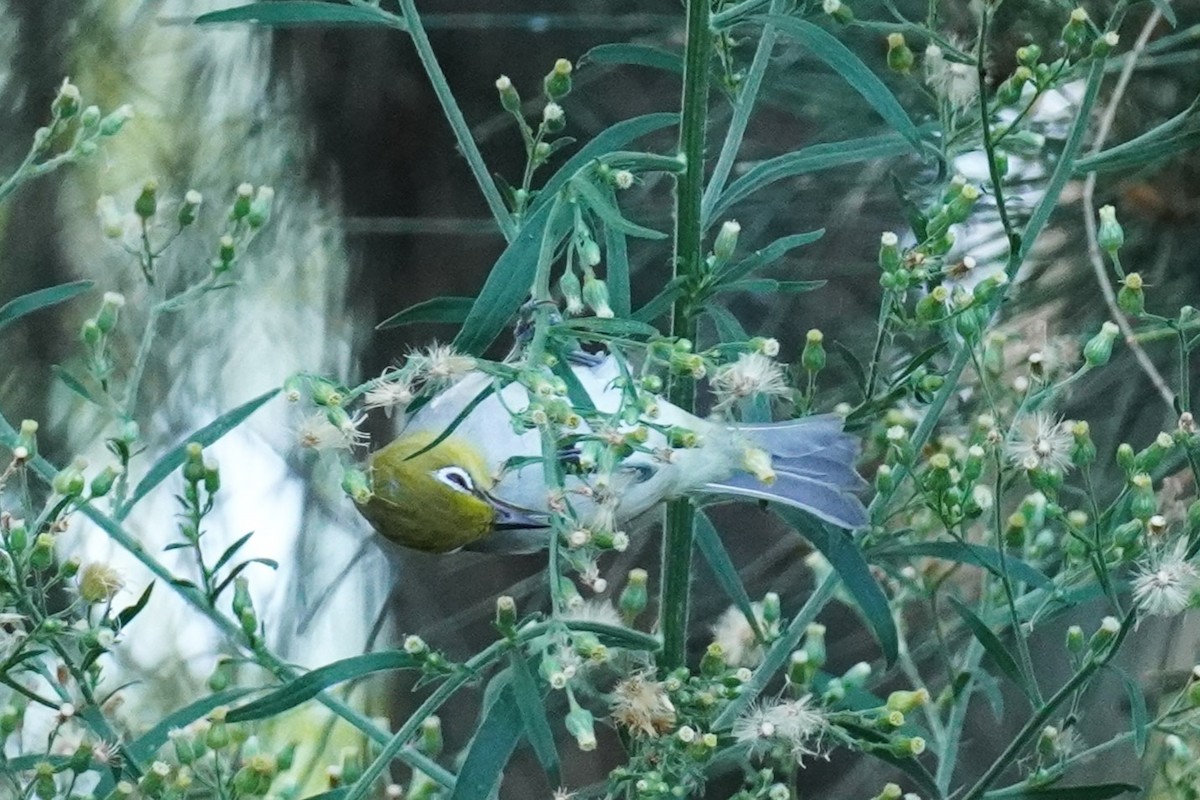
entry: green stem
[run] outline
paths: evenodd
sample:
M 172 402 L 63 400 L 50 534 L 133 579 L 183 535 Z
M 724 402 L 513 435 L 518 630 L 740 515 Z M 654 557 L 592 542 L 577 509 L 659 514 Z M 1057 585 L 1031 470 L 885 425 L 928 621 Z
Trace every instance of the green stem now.
M 693 278 L 699 275 L 702 265 L 702 200 L 704 188 L 704 155 L 707 115 L 709 69 L 711 53 L 710 0 L 688 0 L 679 151 L 685 166 L 676 186 L 676 201 L 673 280 L 678 277 Z M 669 501 L 665 512 L 660 605 L 660 628 L 663 633 L 663 652 L 660 666 L 666 671 L 685 664 L 689 598 L 689 586 L 694 530 L 694 510 L 688 499 Z M 696 325 L 690 296 L 676 299 L 673 307 L 671 334 L 695 340 Z M 667 399 L 689 413 L 694 407 L 694 381 L 681 375 L 671 382 Z
M 510 242 L 516 237 L 517 228 L 471 134 L 470 129 L 455 99 L 430 43 L 417 11 L 414 0 L 399 0 L 403 18 L 398 20 L 390 14 L 383 13 L 407 30 L 448 122 L 453 130 L 460 150 L 465 158 L 491 212 L 505 239 Z

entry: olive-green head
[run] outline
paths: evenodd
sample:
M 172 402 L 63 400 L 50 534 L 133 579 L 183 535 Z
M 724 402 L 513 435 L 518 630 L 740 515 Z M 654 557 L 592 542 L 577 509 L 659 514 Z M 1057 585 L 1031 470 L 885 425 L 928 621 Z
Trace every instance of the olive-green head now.
M 538 527 L 545 524 L 496 499 L 490 494 L 494 481 L 483 454 L 467 440 L 450 435 L 430 448 L 437 435 L 432 433 L 417 433 L 399 438 L 371 455 L 369 465 L 373 495 L 368 502 L 357 507 L 382 536 L 400 545 L 427 552 L 444 553 L 478 542 L 499 529 Z

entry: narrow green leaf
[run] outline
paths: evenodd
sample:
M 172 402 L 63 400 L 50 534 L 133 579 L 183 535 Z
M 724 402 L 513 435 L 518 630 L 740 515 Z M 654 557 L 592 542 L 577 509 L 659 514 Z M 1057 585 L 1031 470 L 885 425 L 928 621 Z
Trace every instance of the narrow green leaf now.
M 1036 706 L 1035 694 L 1013 656 L 996 635 L 972 610 L 952 595 L 948 600 L 996 665 L 1026 696 Z
M 208 695 L 166 716 L 160 722 L 129 745 L 129 751 L 135 761 L 144 762 L 151 760 L 168 740 L 170 731 L 179 728 L 183 728 L 199 719 L 205 717 L 217 707 L 230 704 L 243 698 L 255 690 L 246 688 L 236 688 L 225 690 Z
M 578 196 L 601 220 L 605 225 L 630 236 L 655 240 L 665 239 L 667 234 L 632 222 L 622 216 L 618 207 L 587 177 L 581 176 L 571 182 L 571 186 Z
M 824 228 L 814 231 L 786 236 L 776 240 L 768 245 L 722 271 L 717 278 L 718 282 L 725 283 L 738 281 L 758 270 L 770 265 L 792 250 L 819 240 L 824 234 Z
M 220 10 L 201 15 L 194 21 L 198 25 L 243 22 L 278 27 L 316 25 L 325 26 L 358 25 L 386 26 L 404 29 L 403 21 L 399 18 L 382 11 L 330 2 L 319 2 L 315 0 L 279 0 L 272 2 L 257 2 L 242 6 Z
M 454 340 L 454 346 L 460 351 L 473 355 L 481 355 L 503 330 L 513 315 L 529 294 L 536 271 L 539 253 L 553 204 L 543 205 L 525 219 L 516 237 L 511 241 L 492 267 L 461 328 Z
M 661 646 L 661 641 L 655 636 L 631 629 L 592 621 L 575 619 L 567 621 L 567 627 L 573 631 L 582 631 L 594 633 L 601 642 L 607 646 L 637 651 L 656 652 Z
M 618 65 L 628 65 L 639 66 L 662 70 L 678 74 L 683 73 L 683 61 L 681 55 L 655 46 L 631 43 L 614 43 L 597 45 L 586 52 L 577 62 L 577 68 L 582 69 L 591 64 Z
M 375 326 L 375 330 L 384 330 L 419 323 L 435 323 L 462 324 L 466 319 L 476 299 L 470 297 L 445 296 L 431 299 L 412 305 L 389 317 Z
M 1053 583 L 1050 578 L 1026 562 L 1015 557 L 1001 554 L 993 547 L 956 542 L 925 542 L 905 545 L 885 546 L 871 551 L 871 557 L 881 560 L 895 558 L 938 558 L 981 567 L 997 576 L 1002 575 L 1000 559 L 1013 579 L 1044 589 L 1053 589 Z
M 857 739 L 881 745 L 865 750 L 866 754 L 904 772 L 931 798 L 940 798 L 942 795 L 934 777 L 917 758 L 896 756 L 890 752 L 886 746 L 887 737 L 879 732 L 864 725 L 856 725 L 852 723 L 842 726 Z M 875 706 L 882 705 L 882 700 Z
M 450 800 L 488 800 L 496 795 L 503 771 L 518 743 L 524 726 L 514 691 L 510 683 L 504 687 L 495 700 L 485 711 L 483 717 L 469 746 Z
M 1125 783 L 1105 783 L 1093 785 L 1064 787 L 1060 786 L 1040 787 L 1032 787 L 1022 784 L 988 792 L 982 796 L 987 800 L 1105 800 L 1127 793 L 1141 793 L 1141 786 Z
M 875 636 L 889 665 L 895 662 L 898 654 L 898 635 L 887 598 L 871 574 L 870 569 L 862 553 L 847 534 L 824 523 L 808 514 L 789 507 L 773 505 L 773 511 L 818 549 L 830 563 L 855 601 Z
M 630 267 L 628 255 L 628 246 L 625 234 L 615 228 L 606 225 L 604 229 L 605 243 L 605 277 L 608 288 L 610 306 L 617 318 L 628 318 L 631 313 L 631 288 Z M 610 186 L 607 190 L 609 200 L 616 206 L 615 189 Z
M 867 381 L 867 376 L 865 368 L 861 362 L 851 349 L 840 341 L 834 339 L 833 343 L 833 349 L 837 351 L 849 368 L 854 379 L 861 392 L 865 393 Z
M 77 378 L 60 365 L 51 365 L 51 372 L 57 377 L 72 391 L 84 399 L 96 405 L 104 406 L 104 404 L 90 389 Z
M 751 279 L 722 284 L 717 288 L 717 292 L 787 293 L 802 293 L 816 290 L 826 285 L 827 280 L 799 281 L 781 281 L 773 279 Z
M 526 734 L 552 786 L 561 784 L 560 764 L 554 737 L 546 712 L 544 697 L 540 691 L 527 661 L 519 650 L 513 649 L 510 654 L 512 673 L 511 686 Z
M 735 203 L 766 186 L 783 179 L 868 160 L 887 158 L 904 154 L 910 151 L 909 142 L 895 133 L 837 142 L 814 145 L 773 158 L 758 165 L 730 185 L 716 205 L 709 220 L 719 218 Z
M 211 572 L 215 574 L 218 571 L 231 559 L 232 559 L 239 549 L 247 543 L 253 535 L 252 531 L 240 537 L 229 546 L 225 550 L 211 568 Z
M 35 291 L 19 296 L 0 306 L 0 330 L 29 314 L 63 302 L 88 291 L 93 287 L 94 282 L 87 280 L 80 280 Z
M 1139 757 L 1143 756 L 1147 747 L 1149 732 L 1149 714 L 1143 689 L 1139 682 L 1121 668 L 1110 663 L 1106 666 L 1120 678 L 1126 690 L 1130 705 L 1130 718 L 1135 751 Z
M 557 328 L 585 335 L 591 333 L 607 336 L 628 337 L 655 337 L 660 335 L 658 329 L 646 323 L 628 319 L 592 317 L 581 317 L 560 323 Z
M 264 696 L 243 706 L 230 710 L 227 716 L 227 721 L 236 722 L 260 719 L 280 714 L 305 702 L 332 686 L 379 672 L 418 668 L 419 664 L 412 656 L 402 650 L 392 650 L 365 654 L 336 661 L 306 673 Z
M 540 190 L 531 207 L 535 211 L 545 206 L 549 201 L 579 170 L 598 157 L 620 149 L 629 143 L 643 136 L 678 124 L 679 117 L 677 113 L 659 112 L 633 118 L 616 123 L 595 136 L 573 156 L 567 160 Z
M 438 436 L 434 438 L 431 442 L 410 455 L 405 460 L 411 460 L 431 450 L 451 435 L 458 427 L 474 410 L 483 400 L 496 391 L 495 383 L 490 383 L 474 397 Z
M 212 422 L 188 436 L 182 442 L 162 456 L 150 469 L 137 486 L 129 500 L 122 507 L 116 517 L 118 521 L 124 520 L 135 505 L 171 474 L 185 463 L 187 445 L 195 441 L 206 448 L 234 429 L 279 392 L 277 388 L 268 391 L 218 417 Z
M 863 62 L 838 39 L 820 27 L 799 17 L 772 15 L 762 19 L 775 26 L 778 31 L 795 39 L 806 45 L 815 56 L 826 63 L 860 94 L 892 128 L 908 140 L 914 148 L 919 145 L 920 135 L 917 128 L 896 98 L 879 77 L 872 72 Z
M 137 601 L 119 612 L 115 618 L 117 629 L 120 630 L 130 624 L 146 606 L 151 596 L 155 584 L 152 580 L 145 588 Z
M 759 641 L 764 639 L 749 597 L 733 563 L 716 529 L 706 514 L 702 512 L 695 515 L 695 543 L 724 591 L 745 618 Z

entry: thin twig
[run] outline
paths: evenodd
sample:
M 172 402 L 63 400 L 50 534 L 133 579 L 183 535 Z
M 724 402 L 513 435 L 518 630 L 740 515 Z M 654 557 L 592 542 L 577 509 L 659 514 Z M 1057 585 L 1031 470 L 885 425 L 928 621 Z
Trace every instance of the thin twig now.
M 1116 295 L 1107 276 L 1102 254 L 1097 239 L 1094 199 L 1097 172 L 1092 171 L 1085 180 L 1082 193 L 1082 205 L 1089 260 L 1111 318 L 1119 328 L 1136 361 L 1155 389 L 1169 407 L 1174 407 L 1174 394 L 1135 336 L 1133 329 L 1117 304 Z M 1126 58 L 1114 89 L 1101 118 L 1096 138 L 1088 155 L 1095 155 L 1102 150 L 1116 116 L 1116 111 L 1130 82 L 1139 55 L 1145 47 L 1154 29 L 1161 20 L 1161 12 L 1156 8 L 1148 18 Z

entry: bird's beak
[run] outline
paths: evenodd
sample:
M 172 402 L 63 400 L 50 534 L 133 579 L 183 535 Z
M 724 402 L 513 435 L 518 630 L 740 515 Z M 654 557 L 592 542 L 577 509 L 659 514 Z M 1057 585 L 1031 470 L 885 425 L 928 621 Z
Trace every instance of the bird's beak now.
M 485 496 L 496 512 L 493 528 L 498 531 L 509 530 L 520 530 L 544 528 L 549 527 L 549 520 L 548 515 L 519 507 L 500 500 L 489 494 Z

